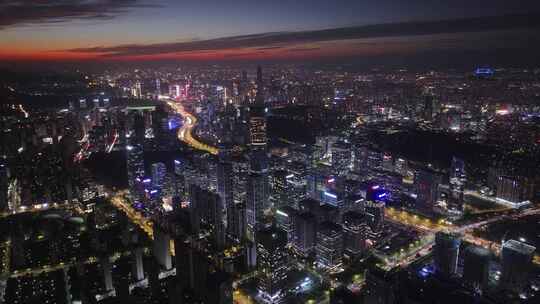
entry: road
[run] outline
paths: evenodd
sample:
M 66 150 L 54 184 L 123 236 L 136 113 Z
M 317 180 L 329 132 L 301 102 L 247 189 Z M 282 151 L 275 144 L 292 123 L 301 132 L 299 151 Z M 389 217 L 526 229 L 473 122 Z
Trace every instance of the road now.
M 2 274 L 7 277 L 14 278 L 28 276 L 35 276 L 44 273 L 53 272 L 62 269 L 68 269 L 78 264 L 91 264 L 99 262 L 98 258 L 94 256 L 91 256 L 84 259 L 71 261 L 67 262 L 61 262 L 56 264 L 48 265 L 44 265 L 40 267 L 23 269 L 24 270 L 16 270 L 8 274 Z M 112 253 L 109 257 L 113 262 L 117 260 L 122 256 L 129 256 L 131 253 L 131 251 L 127 251 L 123 252 L 116 252 Z
M 118 131 L 116 130 L 115 129 L 115 133 L 110 144 L 111 145 L 107 145 L 106 150 L 107 153 L 111 153 L 114 147 L 117 142 L 119 135 Z
M 399 211 L 388 207 L 384 214 L 389 221 L 412 227 L 418 230 L 432 234 L 438 231 L 444 230 L 461 234 L 464 240 L 493 251 L 499 255 L 501 248 L 501 244 L 478 237 L 472 234 L 473 230 L 489 224 L 511 218 L 516 219 L 526 216 L 536 215 L 540 214 L 540 208 L 532 208 L 513 215 L 500 215 L 481 221 L 462 226 L 455 226 L 449 223 L 442 221 L 436 223 L 426 218 L 404 211 Z M 404 259 L 394 264 L 398 264 L 401 266 L 405 266 L 415 261 L 414 255 L 407 255 Z M 425 244 L 417 249 L 415 253 L 420 253 L 421 256 L 425 254 L 427 249 L 433 245 L 434 240 Z M 540 256 L 536 255 L 533 260 L 535 264 L 540 264 Z
M 76 162 L 80 162 L 84 157 L 86 153 L 90 146 L 89 135 L 86 131 L 87 130 L 83 129 L 84 134 L 82 138 L 78 141 L 81 145 L 81 149 L 76 155 L 75 153 L 74 160 Z
M 147 234 L 149 238 L 153 240 L 153 222 L 149 219 L 145 217 L 140 213 L 133 208 L 128 200 L 123 197 L 126 193 L 125 191 L 121 191 L 114 194 L 110 199 L 111 204 L 123 212 L 133 223 L 137 225 Z
M 255 303 L 252 298 L 243 291 L 239 289 L 237 290 L 235 290 L 233 294 L 233 302 L 236 304 L 255 304 Z
M 166 102 L 173 110 L 184 118 L 184 123 L 182 127 L 178 130 L 178 139 L 184 142 L 190 146 L 196 149 L 203 151 L 208 152 L 212 154 L 217 155 L 219 151 L 216 147 L 211 146 L 200 141 L 193 137 L 192 132 L 197 123 L 197 118 L 193 115 L 185 110 L 181 103 L 167 98 Z

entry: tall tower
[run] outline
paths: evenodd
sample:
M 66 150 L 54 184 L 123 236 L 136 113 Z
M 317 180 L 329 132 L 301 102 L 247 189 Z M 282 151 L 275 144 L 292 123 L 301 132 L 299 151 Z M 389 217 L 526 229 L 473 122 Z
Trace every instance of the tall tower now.
M 158 98 L 161 94 L 161 85 L 160 80 L 158 77 L 156 80 L 156 95 Z
M 264 105 L 260 104 L 256 104 L 249 108 L 249 145 L 252 150 L 261 150 L 265 151 L 267 143 L 267 128 L 266 115 Z
M 235 207 L 233 197 L 233 181 L 232 164 L 228 162 L 219 162 L 217 166 L 218 173 L 217 177 L 218 185 L 218 193 L 222 201 L 225 208 L 225 215 L 224 222 L 227 234 L 233 234 L 234 228 L 234 211 Z
M 457 270 L 459 251 L 461 243 L 461 239 L 458 235 L 449 233 L 441 232 L 437 232 L 435 237 L 434 256 L 435 266 L 438 272 L 442 274 L 447 276 L 451 276 L 455 274 Z
M 289 270 L 287 262 L 286 246 L 287 242 L 286 232 L 275 227 L 270 227 L 257 232 L 257 268 L 261 274 L 259 278 L 258 287 L 262 297 L 265 298 L 267 303 L 280 303 L 283 295 L 282 293 L 285 286 Z
M 218 193 L 225 208 L 225 218 L 223 219 L 225 226 L 227 235 L 234 235 L 234 228 L 235 208 L 233 196 L 233 167 L 228 155 L 222 153 L 223 150 L 220 149 L 219 161 L 217 165 L 217 187 Z
M 250 150 L 249 154 L 250 162 L 250 172 L 247 184 L 247 204 L 246 209 L 248 226 L 251 230 L 250 236 L 254 237 L 254 232 L 257 231 L 263 219 L 265 209 L 269 208 L 269 192 L 268 161 L 266 153 L 267 145 L 266 120 L 264 105 L 264 99 L 261 93 L 262 85 L 262 70 L 259 65 L 257 72 L 257 84 L 258 88 L 257 93 L 256 104 L 250 107 L 249 118 L 249 140 Z
M 249 142 L 252 149 L 266 149 L 267 138 L 266 133 L 266 113 L 264 105 L 265 101 L 264 100 L 263 84 L 262 75 L 262 68 L 258 65 L 257 72 L 257 92 L 256 96 L 255 105 L 250 106 L 249 113 L 249 132 L 250 140 Z
M 251 160 L 250 171 L 247 183 L 247 204 L 246 209 L 247 223 L 251 233 L 250 236 L 260 227 L 264 220 L 264 211 L 269 208 L 269 192 L 270 188 L 268 172 L 268 167 L 266 155 L 265 151 L 251 151 L 250 162 Z

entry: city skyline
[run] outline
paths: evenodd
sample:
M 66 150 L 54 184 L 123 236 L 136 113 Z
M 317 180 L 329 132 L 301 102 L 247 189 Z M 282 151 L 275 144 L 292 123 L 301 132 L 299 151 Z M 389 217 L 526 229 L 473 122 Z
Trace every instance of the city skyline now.
M 0 8 L 0 304 L 431 304 L 540 304 L 540 1 L 527 0 L 379 0 L 174 1 L 166 0 L 2 0 Z

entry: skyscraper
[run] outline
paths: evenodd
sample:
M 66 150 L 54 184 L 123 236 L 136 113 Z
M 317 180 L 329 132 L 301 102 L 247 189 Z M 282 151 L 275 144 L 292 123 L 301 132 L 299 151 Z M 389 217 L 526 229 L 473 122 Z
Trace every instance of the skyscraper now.
M 532 258 L 536 248 L 523 242 L 515 240 L 509 240 L 503 243 L 501 254 L 502 272 L 500 282 L 501 286 L 506 289 L 518 293 L 522 292 L 528 281 L 528 276 L 532 267 Z
M 351 160 L 352 162 L 351 146 L 347 143 L 339 141 L 333 144 L 331 148 L 332 158 L 332 166 L 336 172 L 340 175 L 344 175 L 351 169 L 352 165 Z
M 283 230 L 287 233 L 287 239 L 288 243 L 292 243 L 294 240 L 294 235 L 295 231 L 294 226 L 294 222 L 297 212 L 295 209 L 290 206 L 285 206 L 277 210 L 275 215 L 277 226 Z
M 227 210 L 220 196 L 214 193 L 208 193 L 207 197 L 208 211 L 209 211 L 208 222 L 212 228 L 212 232 L 214 244 L 218 249 L 222 249 L 225 245 L 225 233 L 226 235 L 225 227 Z
M 127 168 L 128 184 L 131 190 L 137 182 L 137 178 L 142 179 L 145 173 L 144 168 L 144 154 L 143 150 L 142 145 L 136 145 L 128 145 L 126 149 L 127 153 Z
M 278 208 L 286 206 L 288 202 L 288 195 L 287 191 L 288 185 L 287 178 L 288 172 L 285 170 L 275 170 L 272 175 L 272 196 L 274 203 L 274 207 Z
M 447 202 L 447 209 L 449 213 L 453 215 L 460 216 L 463 212 L 463 207 L 464 189 L 466 180 L 465 162 L 461 159 L 453 156 L 451 164 L 449 175 L 449 196 Z
M 248 133 L 249 131 L 249 143 L 252 150 L 262 150 L 266 151 L 267 137 L 267 127 L 265 111 L 264 105 L 258 105 L 250 107 L 249 118 Z
M 457 271 L 458 260 L 461 241 L 460 236 L 452 233 L 441 232 L 437 232 L 435 238 L 434 253 L 433 251 L 435 266 L 437 271 L 442 274 L 448 276 L 454 275 Z
M 246 209 L 247 213 L 247 224 L 253 232 L 257 230 L 257 226 L 264 224 L 264 211 L 269 208 L 269 187 L 268 166 L 265 152 L 261 151 L 252 151 L 250 162 L 251 162 L 250 171 L 247 183 L 246 199 L 247 203 Z
M 438 188 L 443 178 L 436 172 L 432 170 L 428 169 L 420 169 L 416 171 L 414 184 L 417 197 L 417 208 L 427 210 L 431 210 L 436 202 L 438 198 Z
M 172 260 L 170 250 L 170 241 L 171 239 L 169 234 L 156 227 L 154 230 L 153 251 L 152 249 L 155 258 L 161 267 L 162 267 L 166 270 L 172 269 Z
M 316 259 L 318 264 L 323 267 L 328 268 L 334 268 L 342 263 L 343 244 L 343 232 L 341 226 L 331 222 L 324 222 L 317 228 Z
M 280 303 L 284 294 L 284 288 L 288 276 L 289 268 L 287 261 L 287 249 L 286 251 L 287 237 L 285 231 L 274 227 L 269 227 L 258 231 L 256 235 L 257 243 L 257 267 L 260 274 L 258 282 L 258 288 L 261 293 L 262 298 L 269 303 Z
M 266 132 L 266 111 L 264 105 L 264 97 L 262 77 L 262 70 L 260 65 L 257 70 L 257 92 L 256 96 L 255 105 L 249 107 L 249 143 L 252 150 L 262 150 L 266 151 L 267 137 Z
M 473 245 L 470 245 L 464 252 L 463 279 L 466 283 L 478 289 L 483 290 L 488 285 L 489 266 L 491 255 L 490 251 L 484 248 Z
M 381 201 L 366 201 L 364 204 L 364 210 L 366 217 L 367 224 L 369 225 L 371 234 L 370 237 L 376 239 L 381 235 L 384 224 L 385 203 Z
M 168 173 L 167 168 L 165 164 L 161 162 L 157 162 L 152 164 L 151 169 L 151 181 L 153 187 L 159 189 L 160 193 L 164 196 L 172 196 L 174 192 L 173 190 L 172 179 L 171 175 Z
M 233 197 L 233 168 L 231 163 L 224 159 L 218 162 L 217 167 L 217 190 L 220 197 L 225 207 L 225 216 L 224 223 L 226 227 L 226 232 L 229 236 L 234 234 L 234 215 L 235 209 Z
M 496 195 L 498 199 L 509 202 L 513 204 L 517 204 L 523 202 L 531 200 L 534 196 L 534 182 L 530 178 L 521 176 L 504 175 L 500 175 L 497 179 L 496 191 Z
M 294 226 L 295 233 L 294 234 L 294 246 L 297 251 L 301 254 L 305 256 L 309 255 L 314 249 L 316 244 L 317 238 L 317 221 L 316 216 L 309 212 L 298 213 L 295 217 Z
M 356 211 L 350 211 L 343 214 L 344 245 L 344 248 L 348 255 L 356 256 L 364 252 L 366 248 L 366 241 L 368 236 L 369 228 L 367 224 L 364 215 Z

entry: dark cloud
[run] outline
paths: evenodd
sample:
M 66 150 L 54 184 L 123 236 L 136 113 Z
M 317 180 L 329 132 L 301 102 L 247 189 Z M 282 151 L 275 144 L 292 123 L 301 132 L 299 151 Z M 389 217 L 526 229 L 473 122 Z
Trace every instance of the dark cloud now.
M 102 53 L 107 57 L 168 54 L 185 52 L 250 48 L 265 49 L 282 48 L 286 46 L 291 46 L 309 43 L 368 38 L 415 36 L 455 33 L 479 32 L 516 29 L 528 29 L 540 27 L 540 14 L 529 14 L 527 15 L 516 15 L 433 21 L 398 23 L 338 28 L 312 31 L 288 32 L 276 32 L 248 35 L 228 37 L 206 40 L 140 45 L 136 44 L 107 47 L 77 48 L 68 51 L 83 53 Z
M 283 46 L 269 46 L 265 47 L 260 47 L 255 50 L 269 50 L 282 49 L 285 47 Z
M 287 50 L 289 52 L 303 52 L 319 50 L 322 49 L 319 47 L 306 47 L 302 48 L 295 48 Z
M 0 0 L 0 29 L 15 26 L 26 25 L 31 24 L 58 23 L 80 19 L 96 19 L 100 20 L 113 18 L 119 14 L 127 12 L 130 9 L 138 7 L 155 7 L 156 5 L 145 2 L 134 0 L 34 0 Z

